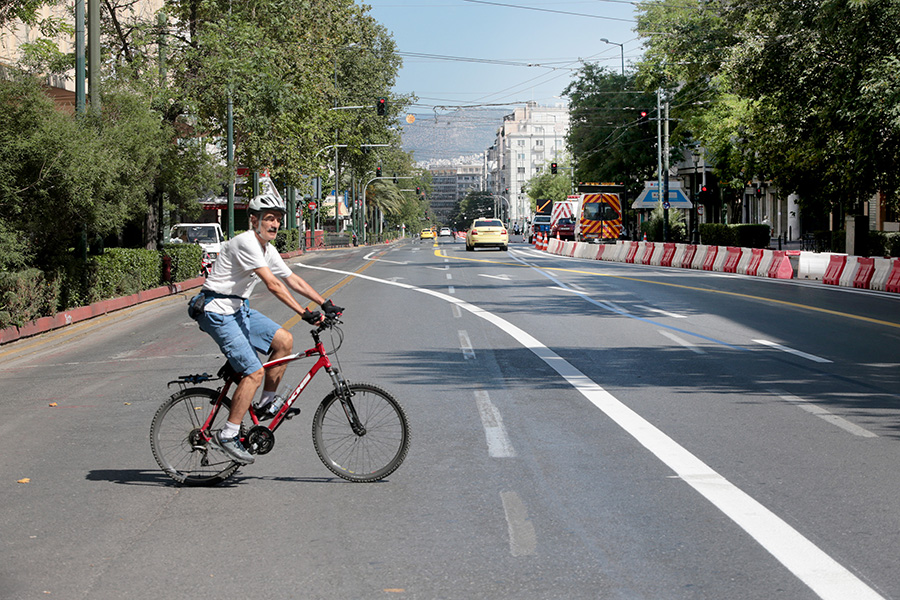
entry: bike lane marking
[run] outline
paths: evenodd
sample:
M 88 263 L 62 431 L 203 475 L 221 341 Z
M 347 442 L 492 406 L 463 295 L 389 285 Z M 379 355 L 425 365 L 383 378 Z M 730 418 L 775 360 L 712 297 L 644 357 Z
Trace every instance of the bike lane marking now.
M 324 267 L 306 265 L 307 268 L 343 274 L 422 293 L 452 303 L 498 327 L 547 364 L 575 389 L 674 472 L 680 478 L 739 526 L 786 568 L 824 600 L 875 600 L 883 597 L 786 522 L 679 444 L 661 430 L 634 411 L 530 334 L 502 317 L 467 302 L 436 291 L 401 283 Z
M 516 453 L 505 429 L 501 413 L 491 401 L 488 392 L 483 390 L 475 390 L 474 394 L 476 403 L 485 433 L 489 456 L 499 458 L 515 457 Z

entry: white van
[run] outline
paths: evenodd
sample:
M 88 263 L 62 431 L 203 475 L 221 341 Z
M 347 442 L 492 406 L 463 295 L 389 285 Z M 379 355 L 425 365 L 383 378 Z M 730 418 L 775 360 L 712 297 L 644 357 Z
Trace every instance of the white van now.
M 173 226 L 170 232 L 169 243 L 192 243 L 199 244 L 210 261 L 214 262 L 221 251 L 221 247 L 225 240 L 222 230 L 218 223 L 181 223 Z

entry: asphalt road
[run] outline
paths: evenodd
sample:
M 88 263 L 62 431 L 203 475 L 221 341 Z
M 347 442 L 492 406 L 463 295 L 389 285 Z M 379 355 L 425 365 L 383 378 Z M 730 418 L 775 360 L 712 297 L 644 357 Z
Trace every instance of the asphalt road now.
M 642 599 L 900 598 L 900 476 L 900 297 L 806 283 L 562 258 L 514 242 L 508 251 L 464 251 L 464 244 L 445 239 L 311 253 L 293 262 L 295 270 L 346 310 L 338 362 L 349 380 L 375 383 L 390 390 L 406 408 L 412 428 L 411 453 L 398 471 L 379 484 L 354 484 L 335 478 L 318 460 L 309 437 L 312 413 L 331 385 L 321 374 L 298 401 L 304 412 L 277 431 L 275 449 L 216 488 L 182 488 L 160 472 L 149 450 L 148 429 L 156 408 L 172 391 L 165 384 L 179 374 L 216 371 L 223 361 L 215 345 L 186 317 L 186 297 L 161 300 L 0 348 L 0 599 L 137 599 L 213 597 L 268 598 L 524 599 L 565 598 Z M 291 328 L 297 349 L 308 348 L 307 326 L 261 289 L 250 304 Z M 310 363 L 298 362 L 286 376 L 299 381 Z

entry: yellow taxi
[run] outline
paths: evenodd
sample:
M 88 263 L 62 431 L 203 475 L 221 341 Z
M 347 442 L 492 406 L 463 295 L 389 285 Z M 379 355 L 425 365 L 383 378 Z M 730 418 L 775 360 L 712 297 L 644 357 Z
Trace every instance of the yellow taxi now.
M 430 229 L 423 229 L 420 234 L 420 239 L 424 240 L 427 239 L 434 239 L 435 237 L 435 233 L 432 229 L 428 228 Z
M 483 219 L 475 219 L 466 234 L 466 251 L 472 251 L 477 247 L 496 247 L 503 251 L 508 250 L 508 230 L 501 220 L 495 219 L 481 218 Z

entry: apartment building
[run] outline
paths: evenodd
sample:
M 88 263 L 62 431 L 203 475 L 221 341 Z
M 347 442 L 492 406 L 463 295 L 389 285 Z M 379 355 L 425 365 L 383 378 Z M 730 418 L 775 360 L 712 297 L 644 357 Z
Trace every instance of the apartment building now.
M 531 202 L 524 190 L 525 184 L 533 177 L 541 172 L 553 162 L 561 162 L 566 153 L 566 137 L 569 126 L 569 112 L 566 106 L 540 106 L 534 102 L 529 102 L 523 107 L 516 108 L 514 112 L 504 117 L 502 125 L 498 129 L 494 144 L 488 150 L 488 166 L 490 174 L 490 191 L 500 197 L 506 208 L 510 223 L 531 218 Z

